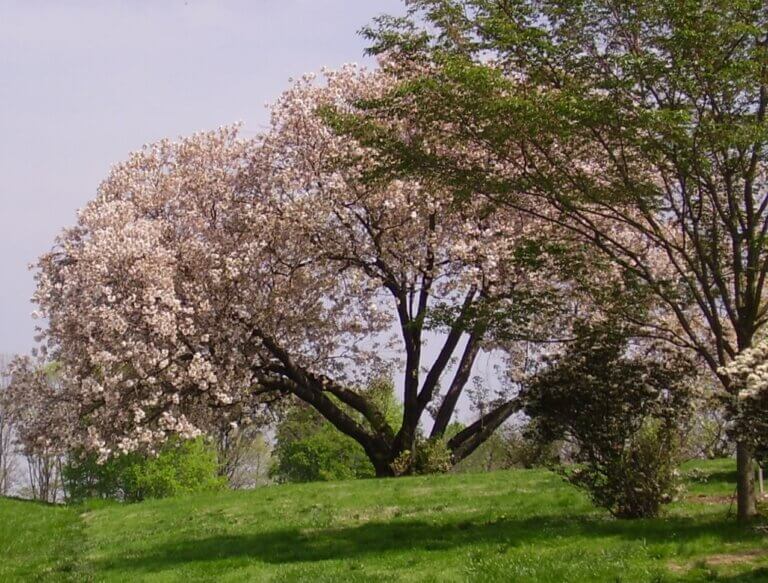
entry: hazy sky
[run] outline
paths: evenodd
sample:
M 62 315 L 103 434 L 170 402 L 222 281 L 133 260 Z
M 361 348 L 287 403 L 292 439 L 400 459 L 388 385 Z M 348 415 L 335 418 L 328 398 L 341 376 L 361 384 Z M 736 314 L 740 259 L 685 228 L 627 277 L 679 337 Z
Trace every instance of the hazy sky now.
M 365 41 L 355 33 L 376 14 L 403 12 L 401 0 L 245 0 L 241 1 L 167 0 L 96 0 L 86 1 L 0 0 L 0 352 L 25 352 L 34 344 L 31 297 L 34 281 L 26 266 L 50 247 L 60 228 L 74 223 L 76 210 L 94 195 L 110 166 L 143 144 L 167 136 L 174 137 L 239 121 L 245 122 L 245 132 L 258 130 L 268 120 L 264 104 L 275 99 L 293 75 L 362 60 Z

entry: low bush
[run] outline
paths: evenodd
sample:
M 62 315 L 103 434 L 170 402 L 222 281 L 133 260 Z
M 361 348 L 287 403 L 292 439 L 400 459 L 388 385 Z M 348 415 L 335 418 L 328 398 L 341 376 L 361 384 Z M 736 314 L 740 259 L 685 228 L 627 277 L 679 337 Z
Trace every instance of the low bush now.
M 657 420 L 653 419 L 646 422 L 642 428 L 636 432 L 621 451 L 600 462 L 595 461 L 587 462 L 571 468 L 563 468 L 563 473 L 570 482 L 588 491 L 596 504 L 608 509 L 618 518 L 641 518 L 657 516 L 663 504 L 671 502 L 680 491 L 682 483 L 678 467 L 677 435 Z
M 112 499 L 129 502 L 153 498 L 162 498 L 189 493 L 222 489 L 226 486 L 226 479 L 220 476 L 216 450 L 201 438 L 193 440 L 169 442 L 156 456 L 134 453 L 116 457 L 100 464 L 94 454 L 81 456 L 73 455 L 63 469 L 63 481 L 68 500 L 75 503 L 91 498 Z
M 427 439 L 418 437 L 413 451 L 407 450 L 401 453 L 391 466 L 396 475 L 418 475 L 446 473 L 452 469 L 453 465 L 451 452 L 443 439 Z
M 574 465 L 558 467 L 567 480 L 587 491 L 595 502 L 620 518 L 654 517 L 658 514 L 662 504 L 671 501 L 678 492 L 678 474 L 680 434 L 680 420 L 689 408 L 689 364 L 661 354 L 642 352 L 640 346 L 630 344 L 631 331 L 612 325 L 577 328 L 577 338 L 564 354 L 550 361 L 545 369 L 535 377 L 525 394 L 525 411 L 533 420 L 531 431 L 542 444 L 562 439 L 572 445 Z

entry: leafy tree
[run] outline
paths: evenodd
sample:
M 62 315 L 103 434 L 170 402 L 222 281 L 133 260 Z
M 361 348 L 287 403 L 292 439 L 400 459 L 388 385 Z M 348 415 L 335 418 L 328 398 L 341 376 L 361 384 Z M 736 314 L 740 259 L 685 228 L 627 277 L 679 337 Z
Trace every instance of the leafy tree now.
M 12 405 L 5 397 L 4 393 L 9 382 L 8 368 L 9 360 L 5 355 L 0 355 L 0 496 L 5 496 L 9 494 L 14 483 L 17 466 L 17 459 L 15 450 L 12 411 Z
M 649 357 L 641 352 L 642 346 L 629 344 L 628 331 L 609 323 L 593 327 L 577 327 L 577 338 L 561 356 L 553 359 L 549 366 L 536 376 L 525 395 L 525 411 L 534 421 L 533 427 L 538 439 L 545 443 L 563 439 L 574 445 L 576 466 L 562 469 L 569 481 L 587 490 L 595 502 L 621 518 L 653 517 L 658 514 L 661 504 L 670 501 L 675 494 L 680 436 L 679 421 L 687 413 L 686 385 L 691 369 L 689 364 L 663 353 Z
M 219 430 L 214 437 L 216 444 L 221 475 L 226 477 L 229 487 L 233 489 L 241 489 L 252 488 L 267 482 L 272 462 L 272 454 L 270 446 L 263 432 L 263 427 L 250 423 L 244 423 L 231 422 L 224 428 Z
M 722 394 L 712 390 L 711 383 L 716 381 L 710 376 L 703 378 L 699 375 L 694 380 L 695 389 L 692 401 L 692 413 L 688 419 L 683 420 L 682 429 L 684 433 L 682 446 L 685 459 L 717 459 L 733 457 L 735 453 L 735 447 L 736 439 L 732 432 L 733 424 L 733 414 L 729 411 L 731 398 L 724 399 Z
M 455 471 L 472 473 L 479 472 L 486 472 L 516 468 L 524 468 L 551 467 L 560 461 L 560 455 L 563 448 L 563 443 L 557 440 L 543 440 L 536 437 L 535 422 L 529 420 L 523 423 L 503 429 L 498 431 L 473 453 L 455 467 Z
M 375 477 L 375 471 L 363 448 L 353 439 L 340 432 L 323 417 L 312 408 L 299 402 L 294 405 L 278 425 L 273 453 L 275 463 L 271 471 L 273 477 L 282 482 L 296 482 L 327 481 Z
M 100 464 L 97 454 L 84 452 L 82 456 L 72 455 L 62 469 L 63 485 L 70 501 L 75 503 L 91 498 L 114 499 L 129 502 L 168 497 L 189 493 L 221 489 L 226 486 L 226 480 L 219 475 L 219 467 L 215 449 L 199 437 L 194 440 L 179 442 L 170 442 L 155 456 L 138 453 L 130 453 L 114 457 Z
M 504 430 L 499 430 L 490 438 L 454 468 L 454 471 L 471 473 L 486 472 L 498 470 L 509 469 L 511 466 L 508 461 L 509 450 Z
M 609 0 L 413 0 L 410 19 L 383 18 L 366 33 L 374 42 L 372 51 L 382 53 L 401 71 L 414 71 L 388 98 L 368 102 L 368 119 L 387 114 L 418 128 L 407 135 L 371 130 L 371 123 L 339 124 L 365 144 L 380 150 L 394 172 L 408 171 L 450 185 L 458 195 L 471 199 L 480 197 L 554 223 L 607 258 L 631 281 L 657 302 L 655 317 L 642 322 L 647 333 L 697 353 L 734 399 L 737 391 L 721 368 L 749 346 L 768 320 L 765 292 L 768 258 L 764 242 L 768 227 L 768 189 L 766 184 L 768 7 L 760 0 L 640 0 L 632 2 Z M 739 519 L 746 520 L 756 512 L 750 443 L 741 440 L 737 445 Z
M 326 481 L 375 477 L 375 470 L 364 450 L 357 442 L 339 431 L 314 409 L 297 400 L 288 410 L 277 426 L 273 455 L 276 461 L 270 473 L 279 481 L 292 482 Z M 371 384 L 365 392 L 382 412 L 388 424 L 393 427 L 399 426 L 401 415 L 391 382 L 379 380 Z
M 0 394 L 0 407 L 12 427 L 14 445 L 17 452 L 24 457 L 27 473 L 27 483 L 24 493 L 34 499 L 53 503 L 57 502 L 62 493 L 61 470 L 67 451 L 63 428 L 73 420 L 69 416 L 71 409 L 60 401 L 63 389 L 58 365 L 54 362 L 43 362 L 39 359 L 15 357 L 10 363 L 6 372 L 8 386 Z

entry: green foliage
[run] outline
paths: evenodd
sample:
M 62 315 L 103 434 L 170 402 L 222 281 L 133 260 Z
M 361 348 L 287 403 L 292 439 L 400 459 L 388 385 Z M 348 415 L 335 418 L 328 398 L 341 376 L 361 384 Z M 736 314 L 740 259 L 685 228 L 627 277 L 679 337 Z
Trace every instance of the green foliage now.
M 424 475 L 450 472 L 453 465 L 452 454 L 444 438 L 438 438 L 426 439 L 422 437 L 418 437 L 413 451 L 409 450 L 404 450 L 392 464 L 395 475 Z
M 460 472 L 485 472 L 520 468 L 531 469 L 536 468 L 551 467 L 559 461 L 559 454 L 563 444 L 559 441 L 545 441 L 535 438 L 535 432 L 531 430 L 530 424 L 535 422 L 529 422 L 529 424 L 499 429 L 495 432 L 469 456 L 456 465 L 453 471 Z
M 507 454 L 510 466 L 514 468 L 531 468 L 551 467 L 559 462 L 561 451 L 564 447 L 564 441 L 555 439 L 541 440 L 534 437 L 536 433 L 536 421 L 532 420 L 520 429 L 508 432 L 506 439 Z
M 140 458 L 136 455 L 115 457 L 102 464 L 97 463 L 98 456 L 94 454 L 89 454 L 84 457 L 78 452 L 73 452 L 67 462 L 62 468 L 62 482 L 66 493 L 67 499 L 71 503 L 79 503 L 92 498 L 121 500 L 124 496 L 123 489 L 123 475 L 131 464 L 138 462 Z
M 278 427 L 273 455 L 276 461 L 271 470 L 271 476 L 281 482 L 301 482 L 326 481 L 373 477 L 375 473 L 372 465 L 360 444 L 340 432 L 311 407 L 296 403 Z
M 638 354 L 629 355 L 629 331 L 612 323 L 599 326 L 577 326 L 577 339 L 561 357 L 552 360 L 549 366 L 535 378 L 525 396 L 527 413 L 535 422 L 531 429 L 544 443 L 563 438 L 575 446 L 576 467 L 561 469 L 568 480 L 589 492 L 595 502 L 621 518 L 656 517 L 662 504 L 670 501 L 677 492 L 676 466 L 679 462 L 679 420 L 687 409 L 689 393 L 685 382 L 690 371 L 688 363 L 671 358 L 655 361 Z
M 97 457 L 92 454 L 80 459 L 73 457 L 63 468 L 63 478 L 69 501 L 77 503 L 91 498 L 112 499 L 133 502 L 154 498 L 162 498 L 196 492 L 224 489 L 226 483 L 225 478 L 219 476 L 219 469 L 216 450 L 199 437 L 194 440 L 170 443 L 156 456 L 134 453 L 113 458 L 102 464 L 97 463 Z
M 455 465 L 452 471 L 456 473 L 470 473 L 485 472 L 509 469 L 514 466 L 508 465 L 506 432 L 500 429 L 495 432 L 482 444 L 473 452 L 468 456 Z
M 637 314 L 631 301 L 620 314 L 627 322 L 645 322 L 651 335 L 697 351 L 713 374 L 736 354 L 752 344 L 766 323 L 761 312 L 768 282 L 766 170 L 768 163 L 768 93 L 766 79 L 768 12 L 764 0 L 587 0 L 412 0 L 407 18 L 382 17 L 363 33 L 372 41 L 371 53 L 387 54 L 395 72 L 417 70 L 416 79 L 409 76 L 388 97 L 370 105 L 365 120 L 385 116 L 391 131 L 385 136 L 348 120 L 336 127 L 377 150 L 391 175 L 413 175 L 452 189 L 458 201 L 477 196 L 548 218 L 610 260 L 633 291 L 652 299 L 652 309 Z M 754 402 L 728 415 L 743 459 L 753 447 L 759 456 L 768 457 L 766 418 L 768 406 Z M 743 463 L 738 483 L 740 520 L 751 515 L 749 463 Z M 419 129 L 405 134 L 398 130 L 405 125 Z M 734 383 L 722 383 L 720 387 L 734 393 Z M 600 288 L 605 277 L 589 282 Z M 465 153 L 477 150 L 474 161 Z
M 663 519 L 621 522 L 594 508 L 581 493 L 544 470 L 520 470 L 479 474 L 406 477 L 396 480 L 369 480 L 338 483 L 291 484 L 246 491 L 214 493 L 152 501 L 134 505 L 104 504 L 67 508 L 0 499 L 0 581 L 145 581 L 382 581 L 410 582 L 461 581 L 548 583 L 592 581 L 646 583 L 694 581 L 764 581 L 768 566 L 765 534 L 754 528 L 742 529 L 727 518 L 735 463 L 729 459 L 686 466 L 705 478 L 689 484 L 690 498 L 674 505 L 674 513 Z
M 151 457 L 131 465 L 126 473 L 126 483 L 129 500 L 140 500 L 148 498 L 161 498 L 201 491 L 223 489 L 225 485 L 224 479 L 218 475 L 218 462 L 215 450 L 201 439 L 197 439 L 179 444 L 173 444 L 156 457 Z
M 327 481 L 375 477 L 375 470 L 362 446 L 355 440 L 343 434 L 313 408 L 297 400 L 284 415 L 277 428 L 273 453 L 274 463 L 269 474 L 279 482 L 300 482 Z M 394 433 L 394 429 L 401 424 L 402 412 L 394 393 L 394 388 L 390 380 L 378 380 L 361 392 L 381 414 L 387 426 L 384 430 Z M 366 422 L 359 413 L 349 409 L 346 413 L 361 423 Z
M 680 491 L 681 486 L 678 464 L 677 434 L 662 422 L 650 419 L 613 455 L 606 456 L 600 463 L 587 462 L 579 466 L 563 469 L 563 473 L 571 483 L 588 491 L 595 503 L 608 509 L 618 518 L 644 518 L 658 516 L 662 504 L 669 504 Z

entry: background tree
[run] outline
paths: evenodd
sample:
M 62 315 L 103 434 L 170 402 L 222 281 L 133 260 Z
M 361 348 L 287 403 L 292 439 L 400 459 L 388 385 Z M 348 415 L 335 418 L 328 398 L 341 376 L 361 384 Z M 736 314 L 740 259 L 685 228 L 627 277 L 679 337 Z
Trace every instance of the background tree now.
M 481 472 L 487 472 L 517 468 L 550 468 L 560 463 L 562 454 L 567 453 L 564 443 L 550 438 L 540 439 L 535 428 L 535 421 L 526 419 L 502 428 L 498 431 L 474 452 L 454 468 L 455 471 L 472 473 Z
M 234 423 L 214 434 L 214 440 L 216 444 L 220 474 L 226 477 L 229 487 L 233 489 L 247 489 L 268 483 L 270 470 L 273 462 L 271 447 L 266 437 L 262 426 L 251 423 L 238 424 Z
M 62 478 L 62 467 L 64 460 L 63 455 L 58 453 L 35 451 L 28 451 L 24 456 L 28 472 L 28 496 L 35 500 L 52 503 L 60 501 L 64 497 Z
M 10 381 L 8 368 L 10 364 L 10 358 L 4 355 L 0 355 L 0 496 L 6 496 L 10 493 L 13 486 L 17 468 L 17 457 L 15 449 L 13 427 L 13 420 L 11 414 L 11 404 L 6 398 L 5 392 Z
M 13 440 L 15 451 L 23 457 L 28 480 L 26 494 L 34 499 L 54 503 L 62 498 L 61 468 L 68 450 L 66 438 L 74 422 L 73 409 L 65 398 L 65 387 L 59 366 L 55 363 L 46 362 L 40 357 L 16 357 L 10 361 L 8 369 L 9 383 L 3 395 L 3 404 L 12 421 L 14 436 Z
M 367 104 L 380 117 L 383 111 L 420 129 L 417 139 L 380 132 L 364 143 L 380 146 L 396 167 L 440 179 L 461 194 L 478 195 L 554 223 L 607 256 L 673 316 L 643 321 L 648 333 L 699 354 L 733 398 L 736 391 L 719 369 L 748 347 L 768 316 L 764 294 L 768 266 L 764 243 L 768 225 L 768 194 L 766 190 L 766 5 L 758 0 L 715 0 L 704 2 L 649 1 L 415 0 L 411 20 L 384 18 L 367 34 L 375 41 L 373 52 L 385 52 L 397 63 L 418 63 L 423 74 L 401 85 L 390 99 Z M 746 442 L 737 444 L 739 518 L 746 519 L 755 513 L 752 454 Z M 365 125 L 358 138 L 371 134 Z M 485 155 L 466 156 L 472 151 L 485 151 Z
M 72 452 L 62 469 L 62 483 L 68 502 L 77 503 L 93 498 L 111 499 L 129 502 L 137 502 L 147 499 L 168 497 L 191 493 L 218 490 L 226 487 L 226 479 L 220 475 L 216 447 L 200 438 L 183 442 L 169 441 L 155 457 L 136 452 L 114 457 L 100 464 L 96 453 Z

